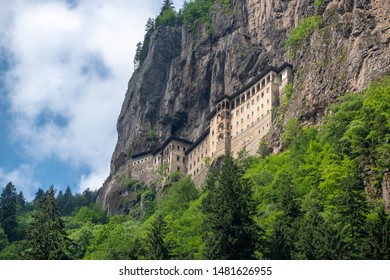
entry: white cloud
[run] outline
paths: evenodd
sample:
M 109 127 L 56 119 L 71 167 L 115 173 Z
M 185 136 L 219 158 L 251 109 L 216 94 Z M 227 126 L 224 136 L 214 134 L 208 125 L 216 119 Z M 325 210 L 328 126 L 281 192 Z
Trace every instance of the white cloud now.
M 161 7 L 162 0 L 114 0 L 70 1 L 78 5 L 67 5 L 67 1 L 29 0 L 0 1 L 0 46 L 5 47 L 13 53 L 15 65 L 7 74 L 7 84 L 10 90 L 9 100 L 13 117 L 13 140 L 21 146 L 25 155 L 38 162 L 54 157 L 75 166 L 86 166 L 92 171 L 80 178 L 80 190 L 87 188 L 99 188 L 108 174 L 110 158 L 116 141 L 116 122 L 133 66 L 132 63 L 136 42 L 143 40 L 145 23 L 148 17 L 156 15 Z M 20 176 L 19 186 L 31 185 L 26 180 L 33 180 L 35 170 L 30 166 L 22 166 L 9 174 L 0 169 L 0 176 L 10 175 L 14 178 L 26 171 L 27 176 Z M 181 1 L 174 1 L 177 8 Z
M 17 168 L 10 171 L 7 171 L 0 168 L 0 186 L 5 187 L 8 182 L 12 182 L 13 185 L 18 186 L 18 192 L 22 191 L 26 199 L 30 200 L 34 198 L 35 193 L 35 189 L 40 187 L 39 183 L 34 180 L 33 175 L 34 172 L 32 167 L 28 165 L 22 165 Z

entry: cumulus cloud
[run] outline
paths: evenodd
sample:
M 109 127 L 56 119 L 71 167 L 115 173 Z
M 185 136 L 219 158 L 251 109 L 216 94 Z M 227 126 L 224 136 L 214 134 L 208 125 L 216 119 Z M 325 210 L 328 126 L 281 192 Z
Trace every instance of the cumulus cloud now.
M 132 62 L 136 43 L 143 39 L 146 18 L 158 14 L 162 0 L 96 0 L 92 1 L 62 0 L 22 0 L 18 1 L 0 1 L 0 47 L 12 53 L 12 68 L 6 72 L 6 85 L 9 92 L 8 101 L 11 107 L 12 123 L 12 140 L 22 149 L 25 156 L 38 163 L 54 157 L 74 167 L 86 166 L 91 172 L 80 176 L 80 190 L 88 188 L 99 188 L 108 174 L 110 158 L 117 138 L 115 124 L 133 66 Z M 7 173 L 0 169 L 1 178 L 7 175 L 21 187 L 29 185 L 27 181 L 34 179 L 34 171 L 32 166 L 21 165 L 17 170 Z M 26 171 L 27 177 L 18 181 L 16 177 Z M 178 8 L 183 1 L 174 1 Z
M 22 191 L 26 199 L 30 200 L 34 198 L 35 190 L 40 187 L 39 183 L 35 181 L 33 173 L 35 173 L 33 169 L 30 165 L 22 164 L 17 168 L 10 171 L 7 171 L 0 168 L 0 182 L 1 186 L 5 186 L 8 182 L 12 182 L 16 186 L 20 186 L 17 191 Z

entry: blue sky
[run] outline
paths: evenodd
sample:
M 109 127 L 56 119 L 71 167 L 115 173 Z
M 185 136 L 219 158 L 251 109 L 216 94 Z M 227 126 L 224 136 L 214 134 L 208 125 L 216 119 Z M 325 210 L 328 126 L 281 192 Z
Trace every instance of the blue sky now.
M 65 189 L 68 185 L 76 192 L 81 192 L 87 188 L 98 189 L 108 175 L 111 156 L 117 139 L 116 122 L 133 68 L 133 60 L 136 43 L 143 40 L 146 19 L 158 14 L 163 0 L 19 0 L 17 1 L 0 1 L 0 187 L 3 188 L 10 180 L 29 200 L 33 197 L 38 188 L 46 189 L 52 184 L 58 189 Z M 176 8 L 180 8 L 183 1 L 174 1 Z

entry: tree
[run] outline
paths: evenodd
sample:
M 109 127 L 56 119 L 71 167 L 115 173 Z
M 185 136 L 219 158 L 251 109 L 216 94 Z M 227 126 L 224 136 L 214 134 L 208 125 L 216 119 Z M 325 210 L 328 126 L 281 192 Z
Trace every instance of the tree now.
M 246 181 L 241 179 L 242 172 L 239 167 L 233 160 L 231 156 L 227 155 L 223 160 L 220 172 L 214 185 L 208 187 L 209 192 L 202 207 L 206 216 L 206 225 L 209 225 L 209 233 L 206 237 L 205 244 L 205 257 L 211 259 L 253 259 L 259 246 L 260 234 L 261 230 L 254 221 L 255 205 L 252 199 L 252 192 L 251 187 Z
M 161 10 L 160 15 L 165 11 L 168 10 L 174 10 L 174 5 L 172 1 L 170 0 L 164 0 Z
M 21 190 L 17 196 L 17 205 L 18 205 L 22 208 L 24 208 L 26 205 L 26 200 L 22 191 Z
M 271 148 L 269 146 L 268 142 L 263 139 L 260 143 L 259 146 L 258 153 L 260 157 L 261 158 L 265 158 L 271 154 L 272 152 Z
M 153 31 L 153 30 L 155 26 L 155 21 L 154 19 L 149 17 L 145 26 L 145 30 L 146 32 Z
M 143 47 L 143 46 L 142 42 L 138 42 L 136 46 L 136 50 L 134 59 L 133 64 L 134 62 L 134 69 L 136 69 L 140 63 L 141 61 L 141 55 Z
M 1 251 L 9 245 L 8 237 L 7 236 L 2 228 L 0 226 L 0 251 Z
M 57 197 L 58 207 L 60 208 L 62 216 L 70 216 L 73 211 L 75 207 L 74 202 L 74 197 L 71 189 L 68 185 L 63 195 L 61 191 Z
M 366 259 L 383 260 L 390 260 L 390 219 L 389 215 L 385 212 L 384 207 L 380 207 L 376 212 L 376 217 L 369 220 L 367 228 L 368 233 L 364 241 L 365 257 Z
M 167 225 L 162 215 L 160 213 L 152 223 L 148 231 L 147 235 L 147 239 L 149 246 L 149 258 L 155 260 L 164 260 L 169 259 L 169 252 L 166 244 L 164 240 L 165 236 L 167 232 Z
M 28 259 L 41 260 L 58 260 L 69 259 L 69 249 L 71 242 L 66 235 L 63 222 L 61 218 L 60 211 L 55 202 L 55 191 L 53 186 L 51 186 L 47 194 L 40 199 L 37 204 L 39 211 L 33 214 L 33 220 L 28 232 L 28 242 L 29 248 L 25 255 Z
M 3 190 L 0 199 L 0 225 L 3 229 L 5 233 L 10 241 L 14 241 L 17 239 L 16 234 L 16 230 L 18 225 L 17 222 L 16 217 L 17 197 L 16 190 L 13 184 L 10 181 Z
M 45 192 L 40 188 L 39 188 L 35 195 L 34 200 L 33 199 L 34 204 L 37 204 L 41 198 L 45 196 Z

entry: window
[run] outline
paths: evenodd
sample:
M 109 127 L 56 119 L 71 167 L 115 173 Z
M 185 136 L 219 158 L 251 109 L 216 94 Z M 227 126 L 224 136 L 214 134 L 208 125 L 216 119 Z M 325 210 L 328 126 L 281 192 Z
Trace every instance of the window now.
M 252 105 L 254 105 L 255 100 L 252 100 Z
M 248 120 L 250 116 L 250 115 L 248 113 L 247 118 Z
M 258 113 L 260 110 L 260 108 L 258 106 L 257 109 Z
M 241 119 L 241 123 L 243 123 L 243 119 Z
M 269 104 L 269 99 L 267 99 L 267 104 Z
M 252 110 L 252 115 L 253 117 L 254 113 Z
M 239 121 L 236 122 L 237 126 L 239 125 Z
M 248 110 L 250 106 L 250 105 L 248 102 L 247 107 Z
M 244 110 L 244 109 L 242 106 L 241 110 L 241 114 Z
M 239 114 L 239 110 L 236 111 L 236 116 L 240 115 Z
M 180 167 L 177 167 L 177 171 L 180 171 Z
M 177 149 L 178 150 L 180 150 L 180 146 L 178 144 Z

